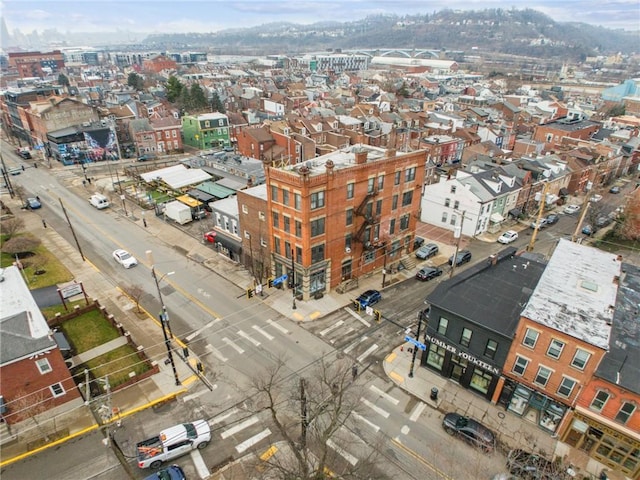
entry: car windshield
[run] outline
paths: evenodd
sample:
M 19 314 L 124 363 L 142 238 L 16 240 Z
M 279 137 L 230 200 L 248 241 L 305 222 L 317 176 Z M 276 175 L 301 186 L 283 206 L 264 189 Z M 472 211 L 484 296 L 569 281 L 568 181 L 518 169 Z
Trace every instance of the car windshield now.
M 123 260 L 129 259 L 132 256 L 129 253 L 125 252 L 121 252 L 120 254 L 120 258 Z

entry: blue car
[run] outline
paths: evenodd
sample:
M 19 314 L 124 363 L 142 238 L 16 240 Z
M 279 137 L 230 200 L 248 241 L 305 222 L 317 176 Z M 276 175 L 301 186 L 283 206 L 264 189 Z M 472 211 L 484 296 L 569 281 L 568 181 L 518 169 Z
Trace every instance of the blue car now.
M 366 308 L 367 306 L 371 306 L 379 302 L 382 298 L 381 293 L 376 290 L 367 290 L 358 297 L 355 301 L 359 302 L 362 308 Z
M 28 197 L 26 203 L 26 208 L 32 210 L 38 209 L 41 208 L 41 204 L 38 198 Z
M 149 476 L 144 479 L 146 480 L 185 480 L 186 478 L 184 472 L 179 465 L 172 465 L 156 472 Z

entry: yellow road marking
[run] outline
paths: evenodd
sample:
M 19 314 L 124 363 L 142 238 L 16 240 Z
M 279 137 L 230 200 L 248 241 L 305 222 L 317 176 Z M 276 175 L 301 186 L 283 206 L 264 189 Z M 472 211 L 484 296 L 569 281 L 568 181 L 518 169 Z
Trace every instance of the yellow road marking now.
M 387 362 L 391 362 L 396 358 L 397 354 L 394 352 L 393 352 L 387 356 L 385 360 Z
M 389 373 L 389 375 L 390 377 L 399 383 L 404 383 L 404 377 L 398 374 L 394 371 L 393 371 Z
M 316 311 L 309 315 L 309 316 L 312 320 L 320 316 L 322 312 Z
M 262 461 L 266 461 L 270 459 L 278 450 L 278 448 L 274 445 L 268 449 L 259 457 Z

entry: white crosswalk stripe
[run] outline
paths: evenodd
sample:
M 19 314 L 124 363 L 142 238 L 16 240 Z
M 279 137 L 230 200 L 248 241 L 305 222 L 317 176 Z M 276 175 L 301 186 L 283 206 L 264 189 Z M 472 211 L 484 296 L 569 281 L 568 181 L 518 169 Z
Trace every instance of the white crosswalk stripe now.
M 326 443 L 328 446 L 334 450 L 348 462 L 353 466 L 357 465 L 358 459 L 336 444 L 333 440 L 329 439 Z
M 289 332 L 286 328 L 282 326 L 270 319 L 269 320 L 268 318 L 267 323 L 280 331 L 284 334 L 286 335 L 290 333 Z
M 210 421 L 210 425 L 214 425 L 218 423 L 220 423 L 234 415 L 240 411 L 236 408 L 233 408 L 227 412 L 216 417 Z
M 380 397 L 384 398 L 388 401 L 394 405 L 398 405 L 400 401 L 400 400 L 395 398 L 374 385 L 370 385 L 370 390 L 377 394 Z
M 242 453 L 249 448 L 255 445 L 262 440 L 272 434 L 268 428 L 255 435 L 243 442 L 239 444 L 235 447 L 238 453 Z
M 255 415 L 242 422 L 220 433 L 222 439 L 225 439 L 230 436 L 240 432 L 246 428 L 258 422 L 258 418 Z
M 410 417 L 410 421 L 416 422 L 426 407 L 426 403 L 421 402 L 416 405 Z
M 390 413 L 383 409 L 377 406 L 370 401 L 363 397 L 360 399 L 362 403 L 377 413 L 387 419 L 390 415 Z
M 332 331 L 341 326 L 344 322 L 342 319 L 334 324 L 326 328 L 320 332 L 319 333 L 320 336 L 324 336 L 328 333 Z
M 258 341 L 249 336 L 248 334 L 241 330 L 240 329 L 237 333 L 238 335 L 252 343 L 256 346 L 260 346 L 261 343 Z
M 380 430 L 380 427 L 376 425 L 372 422 L 355 412 L 353 412 L 352 415 L 354 418 L 366 424 L 371 427 L 371 428 L 377 432 Z
M 227 337 L 223 337 L 222 340 L 224 342 L 231 347 L 234 348 L 237 352 L 241 354 L 244 353 L 244 350 L 229 339 Z
M 211 352 L 214 356 L 223 362 L 226 362 L 228 359 L 217 349 L 208 343 L 205 348 L 206 350 Z
M 377 344 L 373 344 L 363 353 L 359 356 L 358 356 L 356 361 L 361 362 L 367 358 L 373 352 L 378 349 L 378 345 Z
M 256 325 L 254 325 L 251 327 L 262 335 L 269 340 L 273 340 L 274 338 L 273 336 L 268 333 L 258 326 Z

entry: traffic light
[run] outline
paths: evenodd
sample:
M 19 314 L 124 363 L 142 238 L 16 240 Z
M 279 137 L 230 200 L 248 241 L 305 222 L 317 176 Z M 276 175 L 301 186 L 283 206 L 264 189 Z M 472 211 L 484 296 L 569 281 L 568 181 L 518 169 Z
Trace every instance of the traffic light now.
M 251 288 L 247 288 L 246 292 L 247 298 L 252 298 L 254 294 L 254 290 Z
M 271 288 L 273 287 L 273 280 L 274 280 L 273 278 L 269 278 L 268 281 L 268 287 Z
M 380 322 L 381 320 L 381 312 L 378 310 L 374 310 L 374 315 L 376 322 Z
M 358 313 L 361 309 L 361 305 L 359 301 L 357 300 L 353 300 L 353 307 Z

